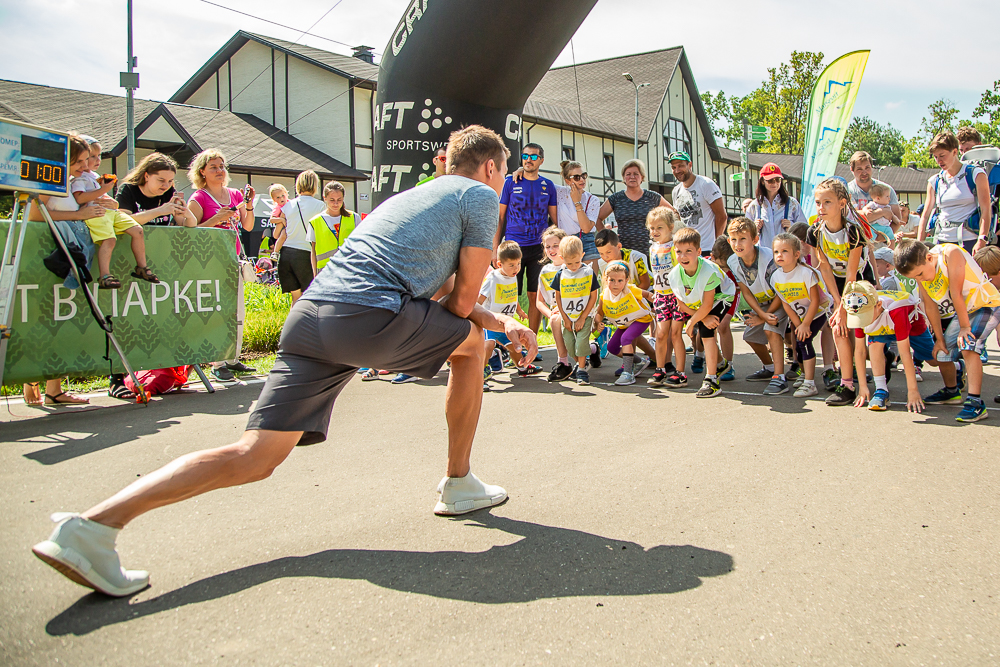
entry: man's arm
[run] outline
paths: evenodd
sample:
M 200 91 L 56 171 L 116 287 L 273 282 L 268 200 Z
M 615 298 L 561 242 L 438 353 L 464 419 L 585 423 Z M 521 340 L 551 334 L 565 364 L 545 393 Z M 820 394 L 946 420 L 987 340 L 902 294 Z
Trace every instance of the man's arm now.
M 496 232 L 494 236 L 492 255 L 490 266 L 497 266 L 497 249 L 505 235 L 506 227 L 506 217 L 507 205 L 503 204 L 499 204 L 499 218 Z
M 550 226 L 558 226 L 558 208 L 554 205 L 548 206 L 548 211 L 550 219 Z
M 728 221 L 728 215 L 725 209 L 723 198 L 721 197 L 710 204 L 715 220 L 715 238 L 722 236 Z

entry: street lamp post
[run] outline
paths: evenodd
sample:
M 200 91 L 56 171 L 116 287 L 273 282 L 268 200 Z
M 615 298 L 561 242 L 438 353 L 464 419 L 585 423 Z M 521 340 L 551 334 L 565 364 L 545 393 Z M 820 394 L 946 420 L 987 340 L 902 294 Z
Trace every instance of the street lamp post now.
M 627 72 L 622 74 L 626 80 L 633 84 L 635 88 L 635 115 L 634 138 L 634 158 L 638 160 L 638 129 L 639 109 L 638 105 L 639 97 L 639 89 L 652 85 L 649 83 L 637 83 L 631 74 Z

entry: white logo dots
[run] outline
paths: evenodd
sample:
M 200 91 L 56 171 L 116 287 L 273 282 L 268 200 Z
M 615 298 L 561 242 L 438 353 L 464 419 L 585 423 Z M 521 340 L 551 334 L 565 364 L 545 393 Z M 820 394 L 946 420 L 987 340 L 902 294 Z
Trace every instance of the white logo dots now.
M 445 124 L 450 125 L 454 121 L 450 116 L 446 116 L 443 120 L 439 117 L 444 113 L 441 107 L 435 107 L 432 112 L 433 101 L 430 99 L 425 99 L 425 108 L 421 112 L 421 117 L 425 120 L 418 124 L 417 129 L 421 134 L 425 134 L 432 128 L 439 129 Z M 430 123 L 426 122 L 430 119 Z

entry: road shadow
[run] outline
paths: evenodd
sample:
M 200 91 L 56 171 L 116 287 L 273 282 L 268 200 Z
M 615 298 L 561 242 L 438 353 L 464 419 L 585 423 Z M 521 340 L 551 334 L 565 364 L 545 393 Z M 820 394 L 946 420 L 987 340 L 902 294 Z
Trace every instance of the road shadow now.
M 201 392 L 187 392 L 173 393 L 146 405 L 123 405 L 82 412 L 73 415 L 63 414 L 56 417 L 16 421 L 4 425 L 4 442 L 53 443 L 23 456 L 44 465 L 52 465 L 133 441 L 141 436 L 153 434 L 180 423 L 179 419 L 198 414 L 232 415 L 249 413 L 250 405 L 257 399 L 263 384 L 238 384 L 212 394 Z M 72 439 L 53 435 L 67 431 L 86 434 L 81 437 Z M 113 411 L 114 419 L 109 419 L 109 410 Z
M 475 553 L 455 551 L 425 552 L 378 550 L 331 549 L 304 556 L 285 557 L 215 575 L 134 605 L 126 599 L 113 599 L 94 593 L 85 596 L 47 623 L 46 632 L 51 636 L 84 635 L 104 627 L 232 595 L 273 580 L 290 577 L 316 577 L 365 580 L 380 587 L 453 600 L 486 604 L 524 603 L 542 599 L 576 596 L 629 596 L 676 593 L 701 586 L 702 577 L 722 576 L 733 570 L 733 558 L 729 554 L 688 545 L 660 545 L 645 550 L 641 545 L 579 531 L 504 518 L 481 511 L 477 517 L 463 519 L 468 527 L 502 531 L 523 537 L 518 542 Z

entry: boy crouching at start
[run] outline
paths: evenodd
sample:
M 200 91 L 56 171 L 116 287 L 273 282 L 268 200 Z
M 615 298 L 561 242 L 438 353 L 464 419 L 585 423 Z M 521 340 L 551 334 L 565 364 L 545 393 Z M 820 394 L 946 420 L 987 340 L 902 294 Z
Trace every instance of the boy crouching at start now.
M 590 343 L 590 336 L 593 326 L 593 312 L 597 301 L 599 284 L 596 276 L 590 266 L 583 263 L 584 251 L 582 241 L 577 236 L 566 236 L 560 243 L 559 250 L 565 264 L 555 275 L 552 280 L 552 289 L 558 296 L 563 338 L 568 354 L 576 359 L 576 368 L 571 377 L 581 385 L 589 385 L 590 379 L 587 370 L 587 361 L 591 352 Z

